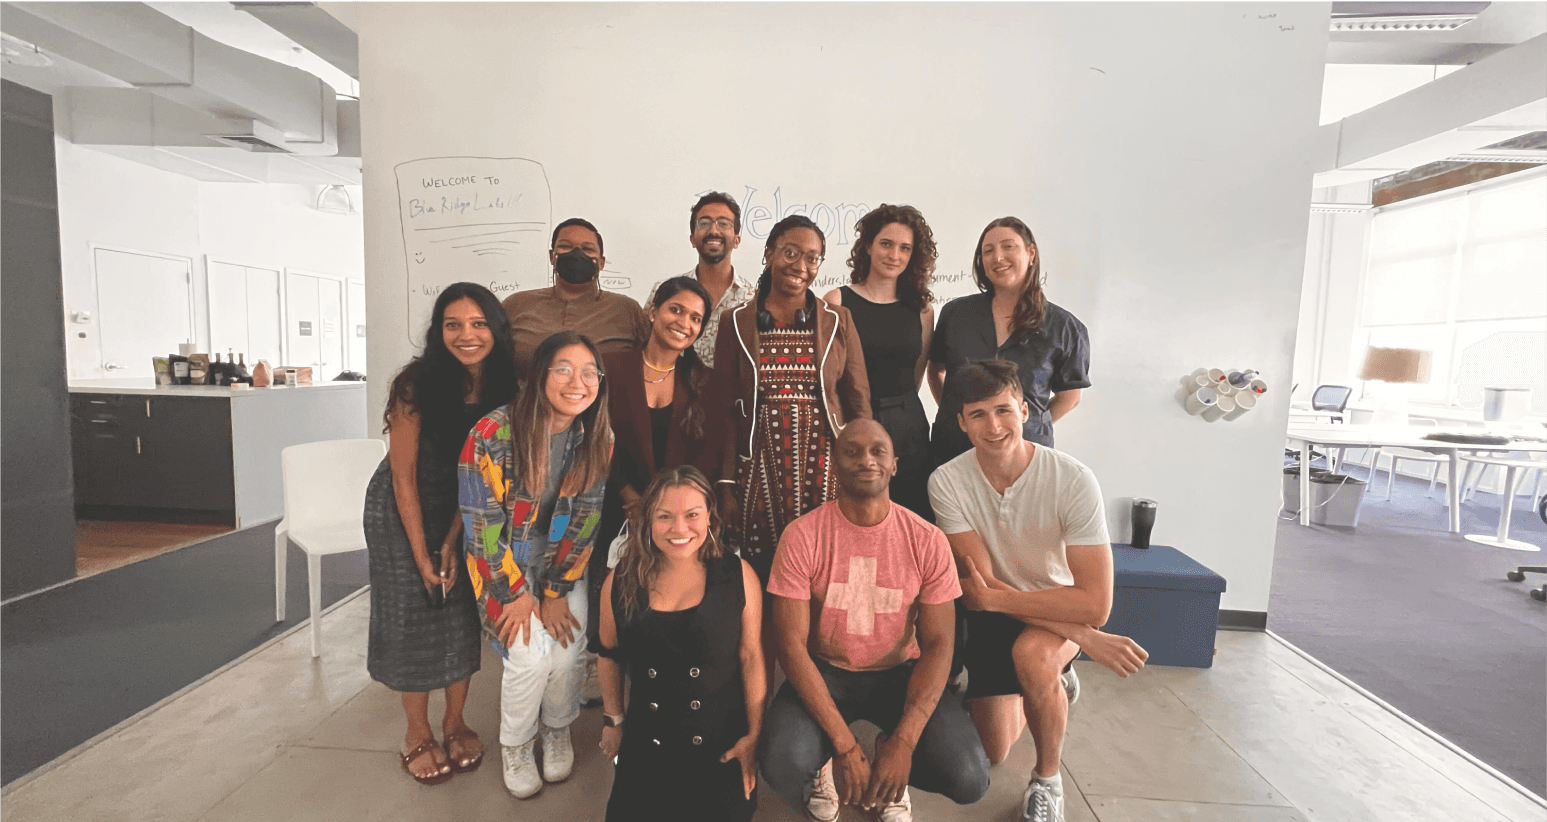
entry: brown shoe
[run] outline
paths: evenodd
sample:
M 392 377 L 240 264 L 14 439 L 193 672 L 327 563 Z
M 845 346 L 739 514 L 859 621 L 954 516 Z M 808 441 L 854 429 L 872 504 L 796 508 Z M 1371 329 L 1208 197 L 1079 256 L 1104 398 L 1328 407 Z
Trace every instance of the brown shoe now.
M 407 753 L 401 755 L 401 764 L 403 769 L 418 782 L 427 785 L 437 785 L 445 782 L 452 778 L 453 774 L 449 765 L 444 766 L 446 770 L 431 776 L 419 776 L 410 769 L 410 762 L 428 752 L 434 761 L 433 752 L 442 750 L 434 738 L 424 741 Z
M 483 759 L 485 750 L 477 734 L 469 728 L 465 727 L 446 733 L 443 744 L 448 752 L 447 756 L 452 768 L 456 772 L 472 772 L 480 766 Z M 464 752 L 468 749 L 470 742 L 477 745 L 477 754 L 459 759 L 451 759 L 449 752 L 454 743 L 461 743 Z

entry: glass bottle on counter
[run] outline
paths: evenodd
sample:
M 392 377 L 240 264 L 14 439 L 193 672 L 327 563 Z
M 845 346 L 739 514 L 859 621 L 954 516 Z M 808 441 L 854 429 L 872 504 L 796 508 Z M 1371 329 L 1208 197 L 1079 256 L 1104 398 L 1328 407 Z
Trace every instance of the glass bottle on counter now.
M 251 375 L 245 363 L 245 357 L 244 353 L 236 353 L 237 360 L 234 369 L 235 380 L 250 382 Z

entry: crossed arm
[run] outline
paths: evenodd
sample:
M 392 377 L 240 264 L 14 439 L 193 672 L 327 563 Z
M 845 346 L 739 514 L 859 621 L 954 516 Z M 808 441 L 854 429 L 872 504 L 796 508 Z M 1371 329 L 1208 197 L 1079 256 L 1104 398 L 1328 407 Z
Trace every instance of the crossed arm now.
M 969 609 L 1002 613 L 1035 627 L 1042 628 L 1076 644 L 1095 661 L 1125 677 L 1143 667 L 1147 652 L 1127 637 L 1101 632 L 1098 628 L 1106 622 L 1110 613 L 1113 587 L 1113 563 L 1110 546 L 1106 544 L 1066 546 L 1068 562 L 1074 581 L 1072 586 L 1033 591 L 1020 591 L 995 577 L 986 545 L 975 530 L 946 535 L 962 576 L 963 602 Z

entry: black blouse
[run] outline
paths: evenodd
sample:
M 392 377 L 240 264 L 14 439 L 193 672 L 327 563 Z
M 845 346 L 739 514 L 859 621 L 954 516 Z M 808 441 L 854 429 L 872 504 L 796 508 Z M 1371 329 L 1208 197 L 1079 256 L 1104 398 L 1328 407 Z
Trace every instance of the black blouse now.
M 868 300 L 848 286 L 842 286 L 842 305 L 849 309 L 861 341 L 873 404 L 877 399 L 917 394 L 915 374 L 922 347 L 922 320 L 920 312 L 904 302 L 876 303 Z
M 937 466 L 972 447 L 956 419 L 963 405 L 958 377 L 965 366 L 995 357 L 1016 363 L 1030 413 L 1022 432 L 1028 440 L 1055 448 L 1049 406 L 1053 393 L 1091 386 L 1089 371 L 1090 348 L 1087 328 L 1072 313 L 1049 302 L 1041 329 L 1018 335 L 998 346 L 990 293 L 978 293 L 954 299 L 941 309 L 931 346 L 930 360 L 947 368 L 939 410 L 932 432 L 932 452 Z

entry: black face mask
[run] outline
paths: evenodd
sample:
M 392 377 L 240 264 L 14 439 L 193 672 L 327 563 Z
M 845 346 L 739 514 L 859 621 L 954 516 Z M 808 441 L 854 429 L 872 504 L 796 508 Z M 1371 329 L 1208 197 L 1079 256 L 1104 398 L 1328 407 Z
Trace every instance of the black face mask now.
M 581 285 L 592 281 L 597 275 L 598 271 L 595 261 L 589 257 L 578 247 L 557 256 L 555 261 L 554 268 L 556 275 L 565 282 L 574 285 Z

